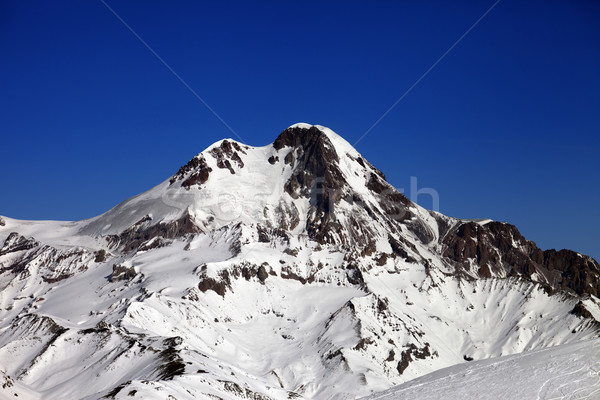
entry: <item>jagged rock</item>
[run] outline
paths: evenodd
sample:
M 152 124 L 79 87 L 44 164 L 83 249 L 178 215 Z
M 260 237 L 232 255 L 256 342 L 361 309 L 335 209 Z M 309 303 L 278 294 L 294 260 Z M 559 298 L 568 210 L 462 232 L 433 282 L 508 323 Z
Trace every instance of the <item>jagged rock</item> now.
M 385 361 L 390 362 L 394 361 L 395 359 L 395 353 L 393 349 L 391 349 L 388 355 L 388 356 Z M 403 372 L 405 368 L 401 370 Z M 401 373 L 400 370 L 399 372 Z
M 244 168 L 244 163 L 240 157 L 236 150 L 240 151 L 245 153 L 239 144 L 235 142 L 224 140 L 219 147 L 214 147 L 208 152 L 217 160 L 217 167 L 223 169 L 228 169 L 232 175 L 236 173 L 232 166 L 231 161 L 237 164 L 239 168 Z
M 168 343 L 168 347 L 160 353 L 158 357 L 160 360 L 161 364 L 157 370 L 158 378 L 162 380 L 171 380 L 175 377 L 179 375 L 183 375 L 185 371 L 185 364 L 178 351 L 175 347 L 177 345 L 169 345 Z
M 167 239 L 171 239 L 183 237 L 187 235 L 201 232 L 201 230 L 195 223 L 192 217 L 189 213 L 184 213 L 179 219 L 172 221 L 163 221 L 152 225 L 152 218 L 148 216 L 145 217 L 118 235 L 112 235 L 105 238 L 110 246 L 119 248 L 126 252 L 137 250 L 144 245 L 147 247 L 151 245 L 153 240 L 158 240 L 157 247 Z
M 99 263 L 106 261 L 107 253 L 104 249 L 100 249 L 102 250 L 99 250 L 94 253 L 95 257 L 94 262 Z
M 269 275 L 266 270 L 264 266 L 261 265 L 258 270 L 257 275 L 258 279 L 262 282 L 263 282 L 267 279 Z
M 0 256 L 15 252 L 29 250 L 36 247 L 40 245 L 34 238 L 26 238 L 22 236 L 16 232 L 11 232 L 0 249 Z
M 134 266 L 129 266 L 118 264 L 114 264 L 112 272 L 109 277 L 109 281 L 112 282 L 127 280 L 131 279 L 137 275 Z
M 558 251 L 552 250 L 542 251 L 532 242 L 525 239 L 513 225 L 493 221 L 482 225 L 475 222 L 462 223 L 446 235 L 443 242 L 445 249 L 442 256 L 467 273 L 471 262 L 478 267 L 477 274 L 483 278 L 517 276 L 540 283 L 549 285 L 554 289 L 570 289 L 579 295 L 586 294 L 592 294 L 597 296 L 600 292 L 600 265 L 594 260 L 569 250 Z
M 209 290 L 211 290 L 223 297 L 224 297 L 228 287 L 231 285 L 230 275 L 227 270 L 220 271 L 220 278 L 219 280 L 209 277 L 204 276 L 201 280 L 198 285 L 198 289 L 204 293 Z
M 410 351 L 403 351 L 400 356 L 400 360 L 397 365 L 397 371 L 401 376 L 408 367 L 411 361 L 413 361 Z
M 183 180 L 182 184 L 183 187 L 188 189 L 194 185 L 201 185 L 207 181 L 212 170 L 207 164 L 205 158 L 202 156 L 196 156 L 183 166 L 179 170 L 170 180 L 170 184 L 172 184 L 179 180 Z M 187 177 L 184 181 L 183 179 L 187 176 Z
M 581 301 L 579 301 L 570 313 L 579 317 L 584 318 L 589 318 L 593 319 L 593 315 L 590 312 Z

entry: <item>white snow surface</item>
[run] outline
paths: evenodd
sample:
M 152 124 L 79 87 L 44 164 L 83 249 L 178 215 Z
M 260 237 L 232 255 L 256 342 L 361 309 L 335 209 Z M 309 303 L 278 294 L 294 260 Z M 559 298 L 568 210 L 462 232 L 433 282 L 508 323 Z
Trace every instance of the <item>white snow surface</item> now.
M 457 399 L 502 400 L 535 400 L 568 399 L 591 400 L 600 398 L 600 341 L 596 339 L 542 349 L 523 353 L 462 364 L 442 369 L 387 390 L 363 398 L 362 400 L 401 400 L 405 399 L 434 400 Z
M 55 399 L 141 398 L 146 399 L 354 399 L 398 385 L 446 367 L 491 369 L 508 375 L 504 367 L 546 358 L 556 373 L 552 357 L 563 359 L 568 351 L 553 353 L 554 349 L 584 350 L 599 333 L 595 322 L 569 313 L 580 299 L 569 294 L 549 295 L 540 285 L 516 278 L 456 279 L 439 255 L 440 219 L 450 226 L 461 221 L 409 205 L 414 218 L 433 239 L 426 245 L 402 225 L 401 229 L 409 258 L 390 257 L 389 226 L 376 220 L 358 227 L 354 220 L 369 221 L 366 211 L 342 200 L 336 211 L 337 222 L 346 229 L 360 229 L 376 246 L 364 255 L 351 246 L 310 241 L 303 223 L 294 225 L 293 216 L 304 222 L 313 212 L 309 199 L 292 197 L 283 187 L 297 165 L 282 161 L 295 149 L 247 146 L 228 139 L 242 149 L 237 152 L 244 165 L 231 161 L 231 170 L 220 167 L 211 150 L 223 148 L 225 141 L 217 142 L 195 157 L 212 169 L 206 182 L 186 189 L 180 180 L 168 180 L 95 218 L 76 222 L 16 220 L 2 216 L 0 247 L 13 231 L 37 244 L 0 255 L 0 388 L 0 398 Z M 372 170 L 350 144 L 328 128 L 317 126 L 327 137 L 340 158 L 338 166 L 347 185 L 373 211 L 382 207 L 366 185 Z M 199 231 L 172 238 L 152 237 L 135 250 L 124 251 L 116 238 L 136 226 L 175 222 L 187 215 Z M 600 315 L 600 301 L 592 295 L 583 304 L 597 320 Z M 201 283 L 222 280 L 228 278 L 224 293 L 202 287 Z M 567 344 L 521 358 L 494 358 Z M 351 283 L 348 271 L 361 270 L 364 283 Z M 407 368 L 398 372 L 402 353 L 413 354 Z M 111 279 L 117 268 L 128 272 L 126 280 Z M 418 255 L 429 260 L 427 265 L 410 260 Z M 261 266 L 268 276 L 260 281 L 256 272 Z M 582 385 L 597 384 L 588 379 L 580 381 Z M 268 232 L 268 240 L 261 239 L 261 232 Z M 553 396 L 554 386 L 545 386 Z M 280 162 L 266 161 L 277 156 Z

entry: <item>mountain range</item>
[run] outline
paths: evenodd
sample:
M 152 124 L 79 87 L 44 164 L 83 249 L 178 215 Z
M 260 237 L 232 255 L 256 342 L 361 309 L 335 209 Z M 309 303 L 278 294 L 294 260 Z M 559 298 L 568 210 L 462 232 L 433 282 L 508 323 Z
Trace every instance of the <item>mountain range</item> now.
M 74 222 L 17 220 L 0 216 L 0 384 L 5 398 L 58 399 L 138 398 L 149 399 L 354 399 L 373 394 L 447 367 L 557 346 L 575 346 L 600 337 L 600 264 L 590 257 L 568 250 L 542 250 L 521 235 L 514 225 L 487 219 L 470 220 L 451 217 L 419 207 L 387 182 L 384 175 L 341 137 L 326 127 L 299 123 L 284 130 L 270 146 L 254 147 L 225 138 L 192 158 L 166 181 L 94 218 Z

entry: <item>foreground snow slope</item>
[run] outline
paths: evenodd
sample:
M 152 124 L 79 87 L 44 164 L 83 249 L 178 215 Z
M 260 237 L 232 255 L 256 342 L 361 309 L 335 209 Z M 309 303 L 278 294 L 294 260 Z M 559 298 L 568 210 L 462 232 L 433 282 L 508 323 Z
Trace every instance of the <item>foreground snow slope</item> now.
M 597 338 L 600 331 L 600 267 L 594 259 L 571 251 L 543 251 L 522 236 L 513 225 L 489 220 L 463 220 L 424 210 L 386 183 L 385 177 L 342 138 L 327 128 L 298 123 L 282 132 L 271 146 L 252 147 L 229 140 L 218 141 L 184 165 L 170 179 L 94 218 L 78 222 L 21 221 L 0 216 L 0 388 L 0 395 L 50 399 L 142 398 L 147 399 L 355 399 L 452 365 Z
M 439 370 L 390 389 L 364 398 L 361 400 L 400 400 L 404 399 L 435 400 L 457 399 L 504 400 L 546 400 L 555 399 L 568 400 L 573 399 L 586 400 L 600 399 L 600 340 L 590 340 L 507 356 L 457 365 Z

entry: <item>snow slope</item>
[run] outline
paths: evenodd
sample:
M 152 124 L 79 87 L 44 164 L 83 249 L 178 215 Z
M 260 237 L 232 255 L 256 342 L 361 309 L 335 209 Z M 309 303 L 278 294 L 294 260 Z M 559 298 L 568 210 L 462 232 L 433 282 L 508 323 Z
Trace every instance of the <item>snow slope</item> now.
M 590 340 L 507 356 L 457 365 L 439 370 L 382 392 L 365 397 L 361 400 L 391 400 L 414 399 L 424 400 L 451 399 L 473 399 L 490 400 L 503 399 L 507 400 L 596 399 L 600 398 L 600 340 Z

